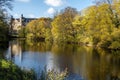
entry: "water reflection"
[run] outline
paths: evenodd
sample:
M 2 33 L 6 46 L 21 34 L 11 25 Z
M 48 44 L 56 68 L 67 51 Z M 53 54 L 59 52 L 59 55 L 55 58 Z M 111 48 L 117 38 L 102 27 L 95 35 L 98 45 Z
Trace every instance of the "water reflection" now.
M 76 45 L 56 44 L 52 44 L 48 42 L 44 43 L 46 42 L 32 43 L 27 41 L 14 40 L 9 43 L 9 48 L 7 52 L 6 53 L 6 58 L 14 61 L 15 63 L 16 64 L 22 68 L 24 68 L 28 69 L 32 68 L 36 71 L 37 75 L 40 75 L 40 71 L 44 69 L 45 65 L 47 69 L 54 69 L 57 71 L 62 71 L 66 69 L 64 68 L 68 68 L 69 74 L 69 75 L 68 79 L 71 80 L 108 80 L 115 80 L 120 79 L 120 56 L 116 54 L 115 55 L 116 51 L 115 50 L 113 54 L 100 49 L 97 50 L 90 47 L 80 46 Z M 117 53 L 119 53 L 118 50 Z

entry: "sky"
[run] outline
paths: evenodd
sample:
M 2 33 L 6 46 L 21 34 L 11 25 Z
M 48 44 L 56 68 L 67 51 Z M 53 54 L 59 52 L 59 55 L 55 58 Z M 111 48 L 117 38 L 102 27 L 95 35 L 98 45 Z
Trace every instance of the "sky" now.
M 63 9 L 69 6 L 77 9 L 77 11 L 79 11 L 83 9 L 89 7 L 87 6 L 93 5 L 93 0 L 15 0 L 12 5 L 13 5 L 13 10 L 11 11 L 10 12 L 11 15 L 13 15 L 13 17 L 17 18 L 21 16 L 22 13 L 24 17 L 34 18 L 47 17 L 51 17 L 57 12 L 58 12 Z

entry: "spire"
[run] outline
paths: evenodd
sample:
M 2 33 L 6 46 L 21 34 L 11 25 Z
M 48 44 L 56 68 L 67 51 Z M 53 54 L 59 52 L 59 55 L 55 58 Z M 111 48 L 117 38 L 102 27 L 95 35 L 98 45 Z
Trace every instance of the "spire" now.
M 13 19 L 13 16 L 11 14 L 11 19 Z

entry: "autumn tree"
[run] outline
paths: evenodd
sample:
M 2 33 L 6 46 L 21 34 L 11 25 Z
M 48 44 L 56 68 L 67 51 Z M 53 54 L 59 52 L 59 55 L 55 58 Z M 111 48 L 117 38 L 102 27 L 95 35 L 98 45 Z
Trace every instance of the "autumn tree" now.
M 76 17 L 73 22 L 74 27 L 79 28 L 76 30 L 78 35 L 76 39 L 81 42 L 94 45 L 101 47 L 107 48 L 118 49 L 120 48 L 120 43 L 119 45 L 120 41 L 119 39 L 120 37 L 118 35 L 120 34 L 119 19 L 120 21 L 119 14 L 120 16 L 118 8 L 119 6 L 118 4 L 120 3 L 117 1 L 116 3 L 111 2 L 107 1 L 109 2 L 104 2 L 99 5 L 97 5 L 91 6 L 82 11 L 81 10 L 81 15 L 76 16 Z
M 69 7 L 68 7 L 63 10 L 61 10 L 61 11 L 55 18 L 52 23 L 52 34 L 55 42 L 56 41 L 71 42 L 73 42 L 75 37 L 75 32 L 74 28 L 72 24 L 73 20 L 77 13 L 76 9 Z
M 114 26 L 118 28 L 120 26 L 120 22 L 119 18 L 120 20 L 119 16 L 119 12 L 120 0 L 95 0 L 95 2 L 98 6 L 98 3 L 100 5 L 104 4 L 108 4 L 108 7 L 109 5 L 107 12 L 108 10 L 108 14 L 109 13 L 113 16 L 111 18 L 113 23 L 116 25 Z
M 52 20 L 49 18 L 39 18 L 41 19 L 34 20 L 28 23 L 26 27 L 26 34 L 27 38 L 30 38 L 35 40 L 44 39 L 47 37 L 48 37 L 48 35 L 52 33 L 51 32 L 49 29 L 51 28 L 51 24 L 50 23 Z M 48 31 L 47 32 L 47 30 L 48 30 Z M 51 36 L 52 35 L 50 35 L 50 36 Z M 47 38 L 47 39 L 48 39 L 49 38 Z
M 55 42 L 59 42 L 76 43 L 83 43 L 91 46 L 95 46 L 100 47 L 112 49 L 120 49 L 120 13 L 119 9 L 120 5 L 119 1 L 117 1 L 109 2 L 109 0 L 107 0 L 108 2 L 101 2 L 101 4 L 99 5 L 94 5 L 87 8 L 83 10 L 78 13 L 75 8 L 68 7 L 62 10 L 61 11 L 60 13 L 55 16 L 53 20 L 47 18 L 41 18 L 37 20 L 32 21 L 27 25 L 26 29 L 27 33 L 27 37 L 30 37 L 35 39 L 38 38 L 44 38 L 47 40 L 52 40 Z

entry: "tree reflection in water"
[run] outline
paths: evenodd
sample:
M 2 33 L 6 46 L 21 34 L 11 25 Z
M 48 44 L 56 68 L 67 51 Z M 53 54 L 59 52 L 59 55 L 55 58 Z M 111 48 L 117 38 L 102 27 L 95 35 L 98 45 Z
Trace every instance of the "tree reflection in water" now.
M 68 68 L 69 76 L 68 80 L 69 79 L 73 79 L 76 78 L 76 80 L 82 79 L 85 80 L 115 80 L 120 79 L 120 55 L 117 53 L 120 53 L 120 51 L 109 52 L 101 49 L 95 49 L 91 47 L 82 46 L 78 45 L 68 44 L 61 44 L 63 43 L 58 44 L 47 42 L 33 42 L 27 41 L 13 40 L 15 41 L 11 41 L 9 47 L 8 52 L 7 50 L 6 55 L 8 59 L 12 56 L 12 60 L 19 66 L 23 68 L 29 69 L 32 68 L 36 71 L 37 75 L 40 75 L 40 71 L 44 69 L 44 66 L 47 66 L 47 70 L 50 69 L 54 69 L 59 72 L 65 70 L 65 68 Z M 10 49 L 11 48 L 13 49 Z M 12 55 L 9 55 L 10 54 Z

